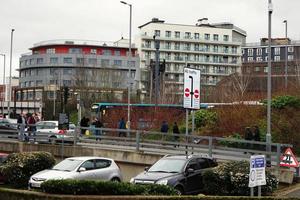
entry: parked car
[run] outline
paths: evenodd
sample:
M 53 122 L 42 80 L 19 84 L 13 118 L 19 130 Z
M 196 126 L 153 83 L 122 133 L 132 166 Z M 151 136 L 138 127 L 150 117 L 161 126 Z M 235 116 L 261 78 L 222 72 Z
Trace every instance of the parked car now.
M 30 188 L 40 188 L 42 182 L 51 179 L 70 179 L 101 180 L 118 181 L 122 181 L 122 177 L 121 172 L 118 166 L 115 161 L 109 158 L 99 157 L 72 157 L 66 159 L 62 161 L 56 165 L 51 169 L 44 170 L 33 175 L 30 178 L 28 186 L 30 190 Z
M 65 142 L 69 142 L 73 143 L 74 135 L 76 126 L 72 123 L 69 123 L 69 130 L 59 130 L 58 125 L 58 121 L 41 121 L 36 123 L 36 134 L 42 133 L 47 135 L 47 140 L 51 143 L 62 142 L 63 139 L 64 141 Z
M 8 155 L 9 154 L 4 153 L 0 153 L 0 164 L 1 166 L 3 162 L 7 159 Z M 5 183 L 6 179 L 0 172 L 0 183 Z
M 131 183 L 140 184 L 157 184 L 168 185 L 175 188 L 179 194 L 195 194 L 200 193 L 203 187 L 202 176 L 203 171 L 213 167 L 217 166 L 217 162 L 212 157 L 206 157 L 198 155 L 192 155 L 188 156 L 184 155 L 167 155 L 159 160 L 149 168 L 145 168 L 145 171 L 139 174 L 135 177 L 130 180 Z
M 17 121 L 16 119 L 4 118 L 0 118 L 0 134 L 4 134 L 15 135 L 17 137 L 18 132 L 17 127 Z

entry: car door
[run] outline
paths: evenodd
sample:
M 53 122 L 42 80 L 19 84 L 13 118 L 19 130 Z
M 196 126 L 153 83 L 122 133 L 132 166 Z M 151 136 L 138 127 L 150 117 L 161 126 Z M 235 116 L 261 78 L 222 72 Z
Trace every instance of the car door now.
M 199 181 L 197 187 L 198 185 L 197 189 L 197 192 L 200 192 L 203 188 L 203 172 L 210 167 L 208 160 L 205 158 L 197 158 L 198 165 L 199 169 L 198 170 L 199 174 L 198 172 L 198 177 Z
M 87 160 L 81 164 L 81 165 L 78 169 L 75 177 L 73 178 L 77 179 L 86 180 L 96 179 L 95 174 L 95 160 L 93 159 L 89 159 L 91 160 Z M 80 168 L 85 168 L 85 171 L 79 171 Z
M 199 187 L 200 177 L 200 172 L 198 164 L 197 159 L 193 159 L 188 162 L 188 163 L 185 170 L 186 182 L 185 192 L 188 194 L 190 193 L 194 193 L 195 191 L 199 190 L 200 186 Z M 188 169 L 193 169 L 193 172 L 188 172 Z
M 95 175 L 97 179 L 106 180 L 110 180 L 111 177 L 114 172 L 114 169 L 111 168 L 111 161 L 106 159 L 96 159 L 95 162 Z

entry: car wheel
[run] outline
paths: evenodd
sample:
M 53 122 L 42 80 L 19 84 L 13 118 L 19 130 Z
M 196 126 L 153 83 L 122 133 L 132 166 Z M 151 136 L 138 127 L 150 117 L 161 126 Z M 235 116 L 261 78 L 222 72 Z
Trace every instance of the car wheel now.
M 115 177 L 110 180 L 113 182 L 120 182 L 120 179 L 116 177 Z
M 182 187 L 181 186 L 177 186 L 174 188 L 176 191 L 177 195 L 183 195 L 184 193 L 184 191 Z

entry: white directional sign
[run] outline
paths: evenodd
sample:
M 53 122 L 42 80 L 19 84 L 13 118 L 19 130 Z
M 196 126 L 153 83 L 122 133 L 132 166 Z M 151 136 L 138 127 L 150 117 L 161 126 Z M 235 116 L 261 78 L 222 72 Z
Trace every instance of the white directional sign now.
M 255 155 L 250 157 L 250 166 L 249 183 L 248 187 L 254 187 L 264 185 L 266 185 L 265 168 L 265 164 L 266 164 L 264 155 Z
M 184 108 L 195 109 L 200 109 L 200 70 L 185 68 L 184 71 Z

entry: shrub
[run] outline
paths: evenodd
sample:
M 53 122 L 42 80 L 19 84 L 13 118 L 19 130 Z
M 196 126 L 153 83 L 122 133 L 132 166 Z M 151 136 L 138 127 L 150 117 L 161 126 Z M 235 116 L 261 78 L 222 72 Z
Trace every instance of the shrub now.
M 294 96 L 291 96 L 288 95 L 284 96 L 279 96 L 272 99 L 271 103 L 271 107 L 277 109 L 283 109 L 287 107 L 300 108 L 300 99 Z M 262 102 L 266 105 L 267 104 L 267 100 L 265 100 Z
M 217 121 L 218 117 L 216 112 L 209 110 L 199 110 L 195 112 L 195 124 L 197 128 L 203 127 L 206 126 L 210 126 L 208 127 L 214 126 Z
M 223 140 L 225 141 L 219 141 L 219 144 L 223 146 L 229 147 L 240 148 L 244 148 L 246 145 L 243 143 L 231 141 L 227 141 Z M 227 139 L 233 139 L 240 140 L 244 139 L 240 134 L 236 133 L 233 133 L 235 134 L 225 137 Z
M 147 185 L 137 185 L 129 183 L 121 182 L 122 183 L 116 182 L 104 181 L 82 180 L 78 180 L 67 179 L 63 180 L 49 180 L 42 183 L 41 187 L 44 192 L 49 193 L 56 194 L 91 195 L 176 195 L 176 191 L 172 188 L 168 186 L 151 184 Z
M 22 153 L 16 153 L 10 154 L 5 162 L 0 168 L 0 172 L 7 178 L 7 182 L 15 187 L 19 188 L 20 187 L 26 187 L 28 183 L 30 176 L 36 173 L 45 169 L 50 168 L 55 164 L 55 160 L 54 158 L 50 153 L 46 152 L 26 152 Z
M 221 164 L 217 167 L 211 170 L 206 171 L 203 175 L 204 190 L 206 194 L 223 195 L 235 195 L 246 196 L 250 195 L 250 190 L 248 186 L 249 180 L 249 161 L 236 161 L 234 162 L 230 162 Z M 266 180 L 267 184 L 264 186 L 262 186 L 262 195 L 266 195 L 271 193 L 277 188 L 278 182 L 275 176 L 271 174 L 267 169 L 266 172 Z

